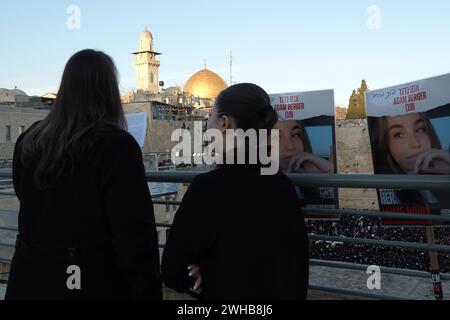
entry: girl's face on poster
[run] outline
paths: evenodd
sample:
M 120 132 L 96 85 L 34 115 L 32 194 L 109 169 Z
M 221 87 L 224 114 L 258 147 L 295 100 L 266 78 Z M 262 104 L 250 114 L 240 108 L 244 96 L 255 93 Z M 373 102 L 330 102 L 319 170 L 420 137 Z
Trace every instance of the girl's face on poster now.
M 394 117 L 387 117 L 388 137 L 388 146 L 391 154 L 402 170 L 406 172 L 413 172 L 418 155 L 430 149 L 431 149 L 431 142 L 425 122 L 422 117 L 417 113 L 407 115 Z
M 280 138 L 279 143 L 280 153 L 280 157 L 281 161 L 287 160 L 291 157 L 300 153 L 304 152 L 304 144 L 302 138 L 302 132 L 297 121 L 295 120 L 287 120 L 285 121 L 279 121 L 274 127 L 274 129 L 278 129 Z

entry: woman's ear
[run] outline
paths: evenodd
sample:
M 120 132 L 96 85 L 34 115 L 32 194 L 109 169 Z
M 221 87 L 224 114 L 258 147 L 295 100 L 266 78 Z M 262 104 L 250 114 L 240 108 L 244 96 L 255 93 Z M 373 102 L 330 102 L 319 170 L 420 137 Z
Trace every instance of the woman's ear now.
M 235 129 L 235 122 L 233 118 L 231 116 L 223 115 L 220 120 L 219 123 L 221 130 L 234 129 Z
M 225 133 L 226 127 L 226 116 L 221 116 L 218 120 L 217 124 L 218 124 L 217 130 L 218 129 L 223 133 Z

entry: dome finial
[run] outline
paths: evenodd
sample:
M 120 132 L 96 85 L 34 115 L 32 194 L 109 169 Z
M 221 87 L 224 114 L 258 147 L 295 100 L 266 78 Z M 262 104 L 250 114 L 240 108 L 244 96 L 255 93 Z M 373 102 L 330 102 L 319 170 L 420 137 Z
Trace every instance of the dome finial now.
M 204 60 L 204 68 L 206 71 L 207 68 L 206 57 Z
M 141 39 L 148 38 L 153 39 L 153 36 L 151 32 L 149 31 L 147 26 L 146 25 L 144 31 L 141 32 Z

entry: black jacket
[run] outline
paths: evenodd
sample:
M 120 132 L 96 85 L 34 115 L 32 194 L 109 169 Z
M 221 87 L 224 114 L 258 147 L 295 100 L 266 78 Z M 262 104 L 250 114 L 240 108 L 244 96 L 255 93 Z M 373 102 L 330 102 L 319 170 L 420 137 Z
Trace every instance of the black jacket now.
M 306 299 L 309 269 L 308 249 L 304 218 L 298 204 L 297 196 L 292 182 L 282 173 L 271 176 L 261 176 L 259 166 L 224 166 L 195 178 L 185 195 L 177 213 L 164 250 L 162 263 L 163 281 L 169 287 L 181 292 L 185 292 L 194 285 L 188 274 L 188 266 L 193 263 L 200 266 L 203 284 L 201 298 L 208 299 L 236 299 L 240 300 L 255 299 Z
M 24 167 L 21 162 L 21 143 L 26 132 L 19 137 L 15 147 L 13 165 L 13 180 L 15 190 L 20 201 L 19 224 L 20 238 L 13 258 L 6 296 L 6 299 L 126 299 L 130 298 L 147 299 L 161 299 L 161 285 L 156 228 L 152 201 L 146 180 L 141 151 L 133 137 L 125 131 L 111 126 L 98 131 L 93 148 L 90 152 L 76 156 L 74 174 L 63 179 L 50 189 L 42 192 L 37 189 L 32 182 L 34 167 Z M 71 274 L 67 274 L 67 268 L 72 265 L 80 266 L 81 274 L 81 290 L 69 290 L 66 283 Z

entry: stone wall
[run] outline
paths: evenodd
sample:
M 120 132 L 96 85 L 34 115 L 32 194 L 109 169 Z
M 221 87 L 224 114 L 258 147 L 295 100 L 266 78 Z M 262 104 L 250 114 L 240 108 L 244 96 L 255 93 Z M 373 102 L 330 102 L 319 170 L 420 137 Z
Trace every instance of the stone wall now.
M 26 108 L 6 107 L 2 106 L 0 109 L 0 160 L 5 159 L 12 159 L 15 143 L 22 131 L 27 129 L 36 122 L 45 118 L 49 111 L 47 110 L 41 110 L 30 108 Z M 6 126 L 10 126 L 11 141 L 6 140 Z
M 13 158 L 13 156 L 14 148 L 15 144 L 11 142 L 3 142 L 5 143 L 0 143 L 0 160 L 9 160 Z
M 371 156 L 370 145 L 368 131 L 367 120 L 358 119 L 356 120 L 341 120 L 336 122 L 337 165 L 339 174 L 374 174 L 373 164 Z M 351 189 L 339 188 L 339 194 L 340 208 L 368 209 L 373 210 L 378 210 L 378 204 L 376 190 L 372 189 Z
M 147 131 L 144 145 L 142 149 L 143 153 L 158 152 L 166 152 L 172 149 L 178 142 L 173 142 L 170 140 L 172 132 L 176 129 L 180 129 L 183 124 L 190 129 L 192 136 L 194 127 L 193 121 L 165 120 L 154 120 L 152 117 L 152 102 L 142 102 L 140 103 L 131 103 L 122 105 L 126 114 L 143 112 L 147 112 Z M 38 110 L 30 108 L 0 107 L 0 159 L 12 159 L 15 142 L 20 134 L 22 126 L 26 130 L 34 123 L 45 118 L 49 111 L 47 110 Z M 6 126 L 10 126 L 11 130 L 11 141 L 6 141 Z
M 19 210 L 20 205 L 19 201 L 16 196 L 1 196 L 0 194 L 0 211 L 1 209 L 14 210 Z M 9 191 L 13 192 L 13 190 L 8 190 L 9 193 Z M 0 219 L 0 224 L 1 222 L 1 217 Z
M 142 149 L 143 153 L 158 152 L 169 152 L 179 142 L 171 142 L 171 136 L 173 131 L 181 128 L 183 124 L 190 129 L 191 135 L 193 135 L 193 130 L 194 126 L 193 121 L 165 120 L 157 120 L 153 119 L 152 110 L 152 102 L 142 102 L 140 103 L 134 103 L 124 104 L 124 110 L 126 114 L 137 113 L 143 112 L 147 113 L 147 131 L 144 146 Z
M 15 143 L 15 142 L 21 133 L 20 128 L 22 125 L 26 131 L 31 125 L 37 121 L 44 119 L 47 115 L 49 111 L 30 108 L 0 107 L 0 145 L 4 143 Z M 11 126 L 11 141 L 6 141 L 6 126 Z

